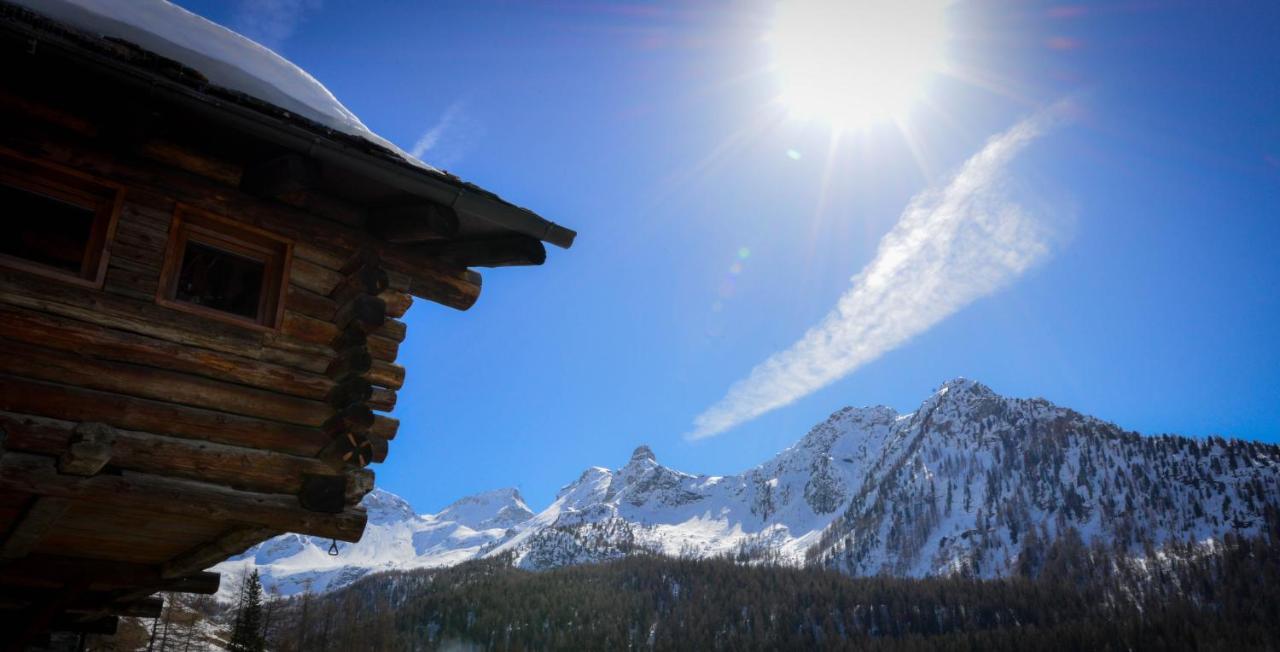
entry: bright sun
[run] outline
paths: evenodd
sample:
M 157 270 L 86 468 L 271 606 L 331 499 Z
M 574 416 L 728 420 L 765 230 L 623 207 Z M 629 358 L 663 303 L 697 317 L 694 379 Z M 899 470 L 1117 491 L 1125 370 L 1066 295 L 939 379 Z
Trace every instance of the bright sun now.
M 931 76 L 943 68 L 946 38 L 945 0 L 782 0 L 778 5 L 771 41 L 786 106 L 799 117 L 822 117 L 838 129 L 853 128 L 897 118 L 921 97 Z

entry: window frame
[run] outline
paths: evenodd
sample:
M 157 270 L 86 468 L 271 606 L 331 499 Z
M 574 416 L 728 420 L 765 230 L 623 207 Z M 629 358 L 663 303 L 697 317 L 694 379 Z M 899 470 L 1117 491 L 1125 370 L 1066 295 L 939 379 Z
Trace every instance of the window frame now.
M 63 166 L 5 153 L 0 158 L 0 183 L 18 190 L 40 195 L 92 211 L 93 220 L 78 273 L 9 254 L 0 253 L 0 266 L 99 290 L 104 286 L 114 239 L 125 196 L 125 186 Z
M 158 304 L 172 309 L 260 330 L 279 331 L 283 322 L 293 247 L 292 240 L 256 227 L 179 203 L 172 218 L 156 298 Z M 249 317 L 178 299 L 177 292 L 184 257 L 189 241 L 234 255 L 261 261 L 264 265 L 263 280 L 256 317 Z

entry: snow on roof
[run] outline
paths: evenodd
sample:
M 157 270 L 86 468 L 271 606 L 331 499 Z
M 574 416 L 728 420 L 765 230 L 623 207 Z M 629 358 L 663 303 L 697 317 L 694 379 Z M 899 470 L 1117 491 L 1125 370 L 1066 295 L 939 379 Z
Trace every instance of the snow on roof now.
M 212 83 L 259 99 L 336 131 L 361 138 L 388 149 L 410 163 L 435 172 L 440 172 L 370 130 L 322 84 L 304 70 L 266 47 L 231 30 L 163 0 L 8 0 L 83 32 L 121 39 L 199 71 Z

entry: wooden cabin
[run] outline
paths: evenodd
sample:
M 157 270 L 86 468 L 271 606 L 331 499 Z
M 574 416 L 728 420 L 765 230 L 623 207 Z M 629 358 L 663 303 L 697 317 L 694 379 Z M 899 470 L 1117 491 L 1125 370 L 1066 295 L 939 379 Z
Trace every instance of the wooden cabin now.
M 399 424 L 390 413 L 407 371 L 395 362 L 407 330 L 401 319 L 415 297 L 465 311 L 482 290 L 477 267 L 543 264 L 546 242 L 568 248 L 575 233 L 365 137 L 338 130 L 249 93 L 213 82 L 210 74 L 123 38 L 0 0 L 0 386 L 0 634 L 14 648 L 51 630 L 111 632 L 119 615 L 156 616 L 160 591 L 214 593 L 220 578 L 206 568 L 268 538 L 288 531 L 349 542 L 360 539 L 367 518 L 358 501 L 374 486 L 369 464 L 384 461 Z

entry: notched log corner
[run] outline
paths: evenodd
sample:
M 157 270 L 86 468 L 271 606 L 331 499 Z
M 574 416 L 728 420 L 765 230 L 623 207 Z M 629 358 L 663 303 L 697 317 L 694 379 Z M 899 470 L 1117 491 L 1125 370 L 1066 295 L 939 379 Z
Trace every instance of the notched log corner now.
M 85 422 L 77 425 L 73 431 L 67 451 L 58 458 L 58 471 L 64 474 L 88 477 L 95 475 L 111 460 L 117 430 L 103 423 Z

